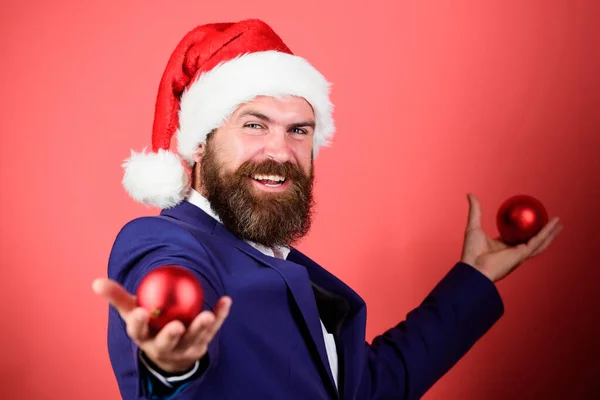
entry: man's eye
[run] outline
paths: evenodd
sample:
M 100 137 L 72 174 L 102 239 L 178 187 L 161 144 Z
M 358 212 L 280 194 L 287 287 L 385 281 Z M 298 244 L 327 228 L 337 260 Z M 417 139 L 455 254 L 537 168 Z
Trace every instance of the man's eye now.
M 303 134 L 307 134 L 306 130 L 299 128 L 294 128 L 293 131 L 293 133 Z
M 246 126 L 244 127 L 248 127 L 252 129 L 259 129 L 263 127 L 259 124 L 255 123 L 249 123 L 244 125 Z

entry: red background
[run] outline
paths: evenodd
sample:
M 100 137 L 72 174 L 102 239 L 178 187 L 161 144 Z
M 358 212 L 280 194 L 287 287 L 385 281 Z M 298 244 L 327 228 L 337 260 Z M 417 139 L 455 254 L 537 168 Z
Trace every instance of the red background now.
M 105 275 L 107 259 L 115 235 L 126 220 L 157 212 L 131 202 L 120 185 L 122 161 L 131 150 L 149 146 L 156 89 L 169 55 L 183 35 L 197 24 L 257 17 L 269 22 L 295 52 L 306 57 L 334 83 L 333 92 L 338 130 L 333 147 L 322 152 L 317 162 L 317 214 L 312 231 L 299 247 L 352 286 L 368 302 L 368 341 L 405 317 L 459 258 L 468 207 L 465 195 L 470 190 L 482 200 L 485 229 L 495 236 L 494 213 L 504 198 L 520 192 L 542 199 L 551 214 L 562 217 L 565 229 L 547 253 L 528 262 L 498 285 L 506 305 L 506 316 L 426 395 L 427 399 L 570 399 L 591 397 L 600 359 L 598 317 L 598 268 L 596 248 L 599 241 L 600 59 L 599 3 L 595 1 L 496 1 L 420 2 L 375 0 L 366 2 L 308 0 L 293 3 L 271 0 L 241 1 L 4 1 L 0 5 L 1 91 L 0 146 L 2 278 L 0 282 L 2 399 L 115 399 L 119 397 L 106 350 L 106 303 L 91 292 L 92 278 Z

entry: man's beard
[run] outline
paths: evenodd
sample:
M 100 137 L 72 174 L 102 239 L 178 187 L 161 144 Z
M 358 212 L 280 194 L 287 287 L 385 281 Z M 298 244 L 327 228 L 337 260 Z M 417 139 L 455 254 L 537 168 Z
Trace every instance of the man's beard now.
M 200 176 L 203 193 L 210 203 L 212 209 L 219 217 L 224 226 L 239 238 L 261 244 L 269 247 L 290 245 L 306 235 L 310 227 L 314 202 L 313 197 L 313 168 L 312 161 L 309 175 L 305 174 L 300 167 L 289 162 L 279 163 L 269 159 L 260 163 L 246 162 L 233 172 L 226 171 L 218 161 L 213 146 L 207 145 L 201 163 Z M 283 192 L 261 192 L 255 188 L 251 178 L 253 174 L 266 175 L 279 175 L 290 181 Z

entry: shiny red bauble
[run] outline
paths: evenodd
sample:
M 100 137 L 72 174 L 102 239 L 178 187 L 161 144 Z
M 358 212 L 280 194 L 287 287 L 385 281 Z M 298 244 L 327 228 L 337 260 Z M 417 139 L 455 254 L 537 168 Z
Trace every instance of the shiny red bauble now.
M 199 281 L 191 271 L 182 267 L 171 265 L 166 265 L 154 269 L 145 276 L 140 283 L 136 293 L 138 306 L 147 309 L 150 313 L 149 325 L 152 333 L 157 333 L 168 323 L 174 320 L 179 320 L 187 327 L 202 310 L 204 299 L 203 289 Z
M 502 241 L 506 244 L 512 246 L 528 242 L 533 237 L 548 223 L 548 214 L 543 204 L 534 197 L 526 195 L 516 195 L 506 200 L 499 208 L 497 215 L 497 227 Z

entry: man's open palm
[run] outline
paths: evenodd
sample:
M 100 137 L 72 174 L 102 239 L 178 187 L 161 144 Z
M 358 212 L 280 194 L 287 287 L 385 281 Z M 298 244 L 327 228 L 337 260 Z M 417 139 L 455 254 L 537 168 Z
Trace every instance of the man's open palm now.
M 530 239 L 528 243 L 515 246 L 508 246 L 499 239 L 492 239 L 484 232 L 481 226 L 481 219 L 482 211 L 480 202 L 474 194 L 468 194 L 469 213 L 461 259 L 461 261 L 474 267 L 495 282 L 504 278 L 525 261 L 544 252 L 562 229 L 558 217 L 551 219 L 536 236 Z
M 204 311 L 195 318 L 187 329 L 180 321 L 172 321 L 167 324 L 155 335 L 150 334 L 149 323 L 149 312 L 145 309 L 137 306 L 135 297 L 126 291 L 123 287 L 113 280 L 103 278 L 93 281 L 93 291 L 107 299 L 111 305 L 115 307 L 126 324 L 127 334 L 152 361 L 160 368 L 166 371 L 175 373 L 187 371 L 200 359 L 206 354 L 208 345 L 214 337 L 228 315 L 232 300 L 228 297 L 223 297 L 217 303 L 214 312 Z

